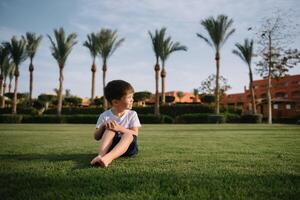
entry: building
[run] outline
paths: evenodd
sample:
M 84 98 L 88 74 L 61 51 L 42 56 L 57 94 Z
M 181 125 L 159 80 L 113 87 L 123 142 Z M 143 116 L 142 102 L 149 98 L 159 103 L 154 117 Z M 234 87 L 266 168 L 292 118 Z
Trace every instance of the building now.
M 193 93 L 189 92 L 183 92 L 184 94 L 182 98 L 180 99 L 177 94 L 180 91 L 170 91 L 165 93 L 165 96 L 171 96 L 175 97 L 175 99 L 173 103 L 201 103 L 200 98 L 195 97 L 195 95 Z M 155 95 L 151 95 L 153 96 L 147 101 L 145 102 L 148 104 L 154 104 L 155 102 Z M 161 94 L 162 93 L 158 94 L 161 95 Z
M 271 83 L 272 109 L 272 114 L 274 118 L 282 118 L 291 117 L 295 116 L 300 115 L 300 75 L 292 75 L 276 79 L 272 79 Z M 240 93 L 232 94 L 225 95 L 221 103 L 226 106 L 232 106 L 236 108 L 242 108 L 245 113 L 250 112 L 251 110 L 251 95 L 249 90 L 245 86 L 244 93 Z M 264 117 L 267 117 L 267 103 L 266 99 L 267 95 L 267 79 L 253 81 L 253 87 L 254 85 L 256 103 L 257 108 L 257 112 L 263 114 Z

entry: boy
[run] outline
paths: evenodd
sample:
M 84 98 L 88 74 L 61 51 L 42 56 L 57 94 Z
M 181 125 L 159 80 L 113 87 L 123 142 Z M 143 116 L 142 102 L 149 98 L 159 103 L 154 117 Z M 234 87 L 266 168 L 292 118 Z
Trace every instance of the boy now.
M 104 90 L 104 95 L 107 100 L 111 105 L 111 109 L 107 110 L 102 113 L 98 119 L 95 132 L 94 133 L 94 138 L 98 140 L 102 139 L 99 150 L 99 155 L 94 158 L 91 162 L 91 165 L 99 165 L 102 167 L 106 167 L 115 159 L 121 156 L 132 156 L 138 153 L 137 139 L 138 133 L 138 129 L 141 125 L 138 117 L 136 112 L 129 110 L 132 108 L 133 100 L 134 89 L 128 82 L 121 80 L 115 80 L 108 83 Z

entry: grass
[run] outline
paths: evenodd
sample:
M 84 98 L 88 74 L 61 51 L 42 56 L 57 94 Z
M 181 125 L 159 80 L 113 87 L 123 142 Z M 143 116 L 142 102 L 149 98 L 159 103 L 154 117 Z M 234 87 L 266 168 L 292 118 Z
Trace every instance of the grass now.
M 133 158 L 120 158 L 114 161 L 110 167 L 106 169 L 89 167 L 89 162 L 97 153 L 98 143 L 92 139 L 93 125 L 35 125 L 23 124 L 11 125 L 1 124 L 0 129 L 0 199 L 132 199 L 137 200 L 151 199 L 155 200 L 160 199 L 252 199 L 300 199 L 300 126 L 292 125 L 153 125 L 144 125 L 140 132 L 138 141 L 140 149 L 139 155 Z

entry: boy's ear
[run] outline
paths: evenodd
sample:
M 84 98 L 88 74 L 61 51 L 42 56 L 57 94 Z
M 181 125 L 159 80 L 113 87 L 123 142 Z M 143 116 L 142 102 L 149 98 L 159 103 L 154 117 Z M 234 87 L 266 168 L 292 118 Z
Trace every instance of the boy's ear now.
M 114 104 L 118 104 L 118 100 L 114 99 L 113 99 L 111 104 L 114 105 Z

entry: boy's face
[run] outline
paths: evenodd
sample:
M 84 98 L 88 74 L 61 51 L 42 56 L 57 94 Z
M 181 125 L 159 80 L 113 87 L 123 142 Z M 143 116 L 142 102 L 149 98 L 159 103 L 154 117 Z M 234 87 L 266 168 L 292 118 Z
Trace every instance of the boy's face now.
M 118 107 L 118 109 L 122 110 L 131 109 L 133 104 L 133 93 L 128 93 L 128 94 L 123 96 L 120 100 L 113 100 L 113 106 Z

